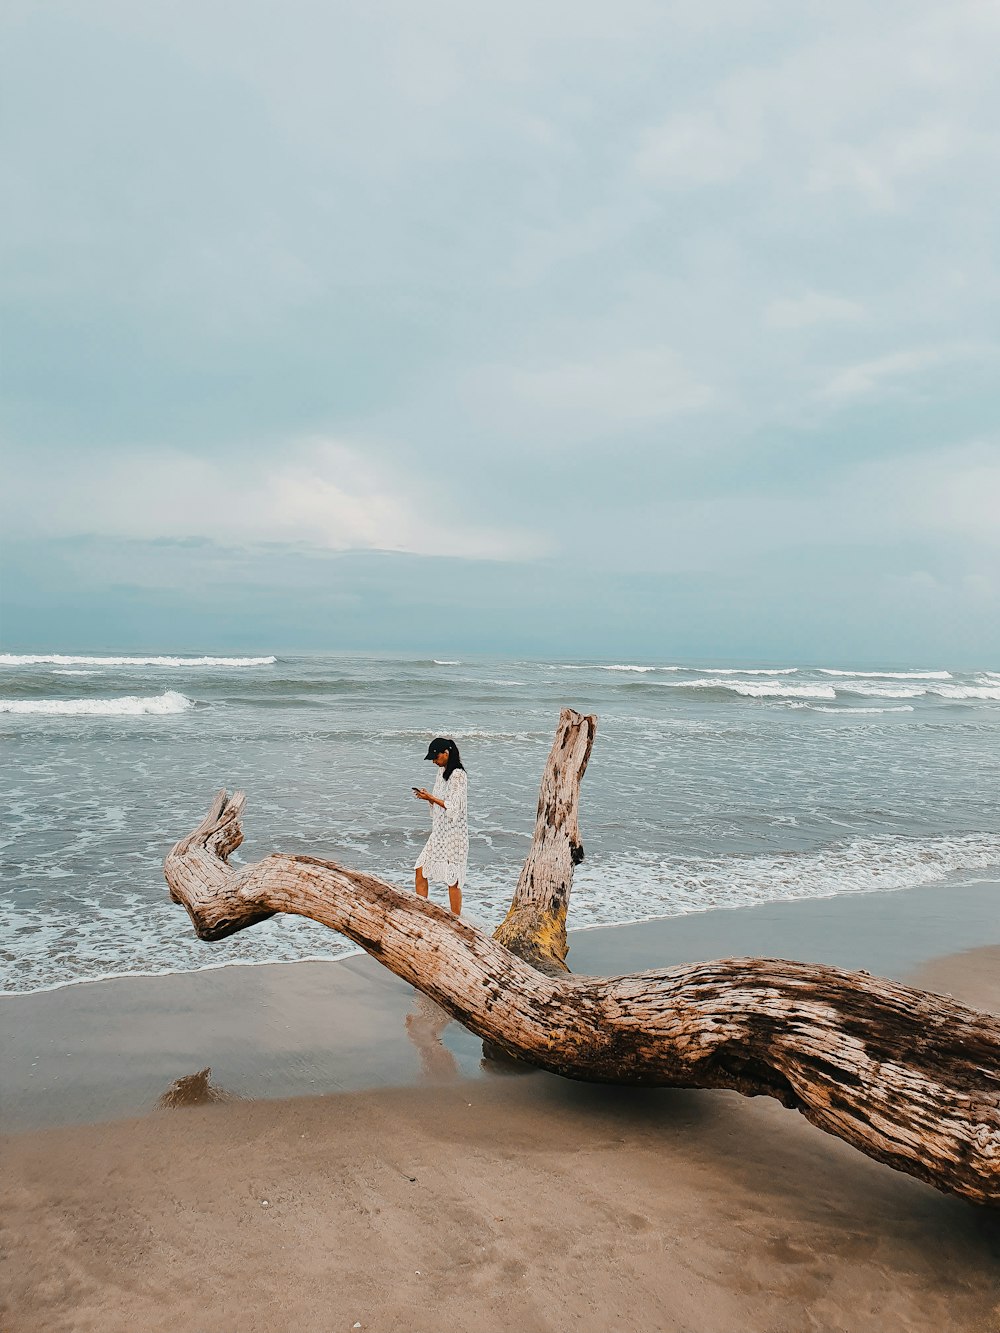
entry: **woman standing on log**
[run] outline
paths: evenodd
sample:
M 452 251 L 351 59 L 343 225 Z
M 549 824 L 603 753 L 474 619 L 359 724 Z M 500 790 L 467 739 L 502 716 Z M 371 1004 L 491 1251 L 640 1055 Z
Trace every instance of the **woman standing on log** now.
M 415 865 L 415 888 L 418 896 L 427 897 L 429 881 L 445 883 L 448 887 L 450 909 L 456 916 L 461 914 L 462 894 L 467 868 L 469 840 L 467 822 L 467 777 L 455 741 L 438 737 L 431 741 L 425 759 L 434 762 L 439 770 L 432 793 L 420 788 L 413 788 L 415 796 L 430 803 L 432 810 L 432 832 Z

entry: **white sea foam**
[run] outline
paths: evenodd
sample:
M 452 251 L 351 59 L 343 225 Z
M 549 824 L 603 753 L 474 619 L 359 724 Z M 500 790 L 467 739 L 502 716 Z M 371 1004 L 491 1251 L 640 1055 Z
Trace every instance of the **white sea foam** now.
M 440 659 L 433 659 L 433 663 L 436 665 L 449 666 L 458 666 L 463 664 L 457 660 Z
M 681 857 L 635 854 L 607 857 L 594 850 L 575 874 L 569 925 L 586 928 L 792 899 L 824 898 L 843 894 L 902 890 L 979 872 L 995 874 L 1000 864 L 1000 834 L 972 834 L 924 838 L 885 836 L 855 839 L 811 851 Z M 185 926 L 183 913 L 159 895 L 142 909 L 142 930 L 134 933 L 135 901 L 112 907 L 88 900 L 86 913 L 75 907 L 12 905 L 6 920 L 11 937 L 18 940 L 16 961 L 0 979 L 0 994 L 23 993 L 111 976 L 171 974 L 225 966 L 335 958 L 357 951 L 350 943 L 310 920 L 280 915 L 256 929 L 216 944 L 208 954 Z M 483 867 L 474 875 L 466 894 L 473 918 L 491 926 L 502 918 L 510 899 L 509 867 Z
M 82 677 L 87 677 L 99 674 L 99 672 L 94 670 L 70 669 L 56 669 L 51 672 L 52 675 Z
M 726 908 L 739 908 L 778 900 L 831 897 L 843 894 L 905 889 L 938 882 L 963 872 L 995 871 L 1000 863 L 1000 834 L 973 834 L 926 838 L 880 837 L 864 838 L 810 852 L 712 856 L 701 858 L 663 858 L 632 856 L 607 864 L 594 855 L 575 873 L 570 922 L 576 925 L 594 925 Z
M 804 684 L 768 681 L 764 682 L 732 681 L 726 680 L 725 686 L 746 697 L 767 698 L 793 697 L 813 699 L 834 699 L 837 695 L 832 688 L 819 684 Z
M 147 697 L 125 696 L 113 698 L 77 699 L 44 699 L 20 700 L 0 699 L 0 713 L 76 716 L 113 716 L 178 714 L 194 707 L 194 701 L 175 691 L 167 691 L 160 695 Z
M 909 685 L 887 681 L 859 680 L 837 682 L 837 692 L 856 696 L 900 699 L 924 697 L 936 697 L 953 701 L 990 700 L 1000 700 L 1000 683 L 971 685 L 954 682 L 939 683 L 929 681 L 925 684 L 914 683 Z
M 899 699 L 921 697 L 927 693 L 927 687 L 900 684 L 872 681 L 837 682 L 837 692 L 856 696 Z
M 920 671 L 904 672 L 882 671 L 862 671 L 819 668 L 821 674 L 843 677 L 854 677 L 858 678 L 916 680 L 947 680 L 952 679 L 952 673 L 946 670 L 936 671 Z
M 492 740 L 546 743 L 551 740 L 551 732 L 505 731 L 467 728 L 453 729 L 449 734 L 455 740 Z M 421 739 L 426 743 L 429 734 L 426 730 L 408 729 L 381 729 L 370 733 L 380 739 Z
M 0 666 L 30 666 L 37 665 L 76 666 L 124 666 L 181 668 L 186 667 L 222 667 L 237 668 L 273 665 L 277 660 L 276 656 L 251 657 L 244 658 L 207 656 L 197 657 L 167 656 L 107 656 L 54 654 L 50 655 L 21 655 L 6 653 L 0 655 Z
M 597 670 L 614 672 L 649 673 L 660 671 L 673 671 L 682 669 L 677 667 L 658 667 L 650 665 L 626 664 L 548 664 L 548 669 L 582 671 L 593 671 Z
M 10 912 L 9 923 L 18 933 L 18 958 L 10 973 L 0 976 L 0 995 L 56 989 L 66 985 L 121 976 L 155 976 L 215 969 L 222 966 L 333 959 L 359 952 L 350 942 L 312 921 L 280 915 L 254 931 L 217 943 L 208 955 L 177 915 L 179 909 L 163 900 L 165 893 L 143 906 L 141 931 L 129 930 L 135 924 L 130 910 L 87 901 L 85 911 L 74 908 L 20 906 Z M 128 939 L 128 949 L 122 949 L 123 937 Z
M 762 698 L 799 698 L 835 700 L 836 693 L 832 685 L 766 680 L 745 680 L 727 678 L 723 679 L 703 679 L 688 681 L 656 682 L 664 687 L 683 690 L 694 689 L 724 689 L 745 697 Z
M 993 685 L 968 685 L 954 684 L 933 686 L 928 689 L 928 693 L 943 698 L 953 700 L 1000 700 L 1000 681 Z
M 852 706 L 840 707 L 809 703 L 791 702 L 789 707 L 800 709 L 808 709 L 812 711 L 836 714 L 844 717 L 901 712 L 913 712 L 915 707 L 911 704 L 893 705 L 882 707 L 863 707 Z
M 796 667 L 783 668 L 754 669 L 746 668 L 692 668 L 692 670 L 705 674 L 729 676 L 729 675 L 746 676 L 778 676 L 795 674 L 800 670 Z

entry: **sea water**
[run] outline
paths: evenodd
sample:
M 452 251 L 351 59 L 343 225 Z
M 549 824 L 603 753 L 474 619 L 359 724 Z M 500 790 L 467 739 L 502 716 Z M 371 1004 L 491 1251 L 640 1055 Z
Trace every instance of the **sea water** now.
M 407 887 L 429 826 L 428 810 L 410 791 L 434 777 L 423 757 L 431 736 L 455 737 L 469 775 L 471 841 L 466 903 L 470 918 L 491 927 L 503 916 L 531 839 L 539 779 L 562 707 L 598 714 L 597 738 L 579 809 L 586 858 L 576 872 L 569 924 L 598 925 L 786 899 L 877 892 L 1000 874 L 1000 672 L 927 663 L 881 669 L 779 663 L 748 666 L 672 661 L 535 661 L 343 655 L 288 656 L 264 651 L 254 655 L 0 655 L 0 730 L 6 755 L 2 781 L 0 992 L 25 992 L 111 975 L 184 971 L 227 964 L 338 957 L 354 950 L 347 940 L 312 922 L 282 915 L 216 945 L 196 941 L 184 910 L 170 903 L 162 874 L 164 853 L 200 821 L 219 787 L 246 789 L 245 842 L 234 862 L 282 851 L 331 858 Z

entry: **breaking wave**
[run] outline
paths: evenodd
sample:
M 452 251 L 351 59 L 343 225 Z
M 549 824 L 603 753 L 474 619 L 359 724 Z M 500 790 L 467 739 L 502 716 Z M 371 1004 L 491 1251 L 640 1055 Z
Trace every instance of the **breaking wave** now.
M 757 698 L 794 698 L 835 700 L 836 692 L 833 686 L 820 683 L 815 684 L 766 680 L 744 680 L 727 678 L 723 679 L 705 679 L 689 681 L 670 681 L 656 682 L 666 688 L 681 690 L 704 690 L 727 691 L 744 697 Z
M 845 682 L 837 685 L 838 691 L 863 697 L 889 698 L 898 699 L 930 696 L 954 701 L 989 700 L 1000 701 L 1000 682 L 993 684 L 969 685 L 956 683 L 898 684 L 887 682 L 869 682 L 856 681 L 849 683 Z
M 104 716 L 161 715 L 182 713 L 194 707 L 194 701 L 175 691 L 167 691 L 160 695 L 147 697 L 125 696 L 114 698 L 75 699 L 43 699 L 21 700 L 0 699 L 0 713 L 19 714 L 36 714 L 59 716 Z
M 952 875 L 994 871 L 1000 862 L 1000 834 L 969 834 L 926 838 L 908 838 L 890 835 L 854 839 L 813 851 L 694 857 L 651 858 L 633 854 L 608 864 L 589 861 L 578 871 L 573 886 L 572 921 L 576 926 L 649 918 L 649 903 L 656 903 L 657 915 L 669 916 L 722 908 L 742 908 L 775 901 L 901 890 L 943 881 Z
M 845 717 L 903 712 L 914 712 L 913 704 L 904 704 L 879 707 L 841 707 L 793 701 L 789 703 L 789 708 L 808 709 L 812 711 L 835 714 Z
M 81 666 L 120 666 L 181 668 L 186 667 L 218 667 L 237 668 L 273 665 L 278 659 L 273 655 L 258 657 L 223 657 L 211 656 L 193 657 L 171 656 L 105 656 L 53 654 L 49 655 L 21 655 L 5 653 L 0 655 L 0 666 L 19 666 L 52 665 L 64 667 Z
M 843 677 L 854 677 L 858 678 L 915 680 L 952 680 L 952 673 L 946 670 L 901 672 L 889 671 L 863 671 L 820 668 L 821 674 Z
M 796 674 L 799 670 L 796 666 L 786 668 L 695 668 L 691 669 L 703 674 L 730 676 L 728 675 L 747 676 L 778 676 Z

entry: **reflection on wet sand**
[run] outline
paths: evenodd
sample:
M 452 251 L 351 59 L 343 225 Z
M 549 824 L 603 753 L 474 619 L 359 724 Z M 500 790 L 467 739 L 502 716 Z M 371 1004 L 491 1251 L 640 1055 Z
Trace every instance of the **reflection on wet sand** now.
M 459 1077 L 460 1072 L 454 1056 L 441 1042 L 442 1033 L 452 1021 L 451 1016 L 426 995 L 416 991 L 411 1009 L 405 1019 L 406 1032 L 418 1051 L 421 1063 L 421 1077 L 425 1080 L 437 1082 L 453 1080 Z
M 421 992 L 415 992 L 413 1003 L 405 1019 L 405 1025 L 408 1036 L 420 1054 L 422 1080 L 434 1082 L 450 1081 L 462 1076 L 454 1054 L 442 1043 L 442 1034 L 453 1020 L 447 1012 Z M 487 1073 L 501 1075 L 522 1075 L 539 1073 L 536 1067 L 517 1058 L 499 1046 L 483 1041 L 480 1068 Z

